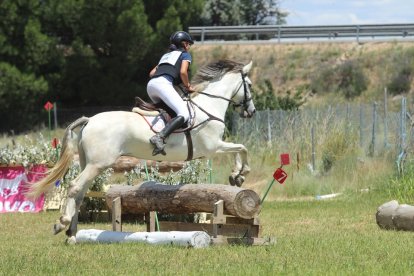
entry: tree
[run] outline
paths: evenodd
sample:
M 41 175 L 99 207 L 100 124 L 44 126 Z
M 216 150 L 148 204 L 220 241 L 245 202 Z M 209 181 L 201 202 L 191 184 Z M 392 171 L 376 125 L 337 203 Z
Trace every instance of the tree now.
M 149 71 L 156 63 L 161 55 L 168 47 L 170 34 L 178 30 L 187 30 L 188 26 L 201 24 L 200 15 L 204 6 L 204 0 L 168 0 L 164 1 L 140 0 L 45 0 L 41 1 L 31 0 L 2 0 L 0 7 L 0 110 L 4 120 L 9 119 L 9 127 L 2 124 L 1 132 L 12 126 L 18 126 L 19 115 L 33 114 L 32 119 L 41 114 L 45 100 L 56 101 L 65 107 L 84 105 L 131 105 L 135 95 L 146 96 L 146 86 Z M 36 121 L 26 121 L 28 125 L 34 125 Z
M 279 0 L 240 0 L 241 12 L 242 12 L 243 20 L 247 25 L 264 25 L 277 24 L 281 25 L 286 23 L 285 19 L 288 14 L 283 12 L 279 9 Z
M 238 0 L 234 1 L 230 0 L 207 0 L 205 4 L 203 14 L 202 16 L 204 25 L 222 26 L 231 25 L 255 25 L 284 24 L 286 23 L 285 19 L 288 14 L 280 10 L 279 5 L 279 0 Z
M 227 25 L 236 25 L 240 24 L 240 20 L 235 20 L 234 15 L 239 14 L 239 1 L 219 0 L 207 0 L 205 4 L 202 16 L 204 21 L 203 24 L 206 25 L 218 26 Z
M 55 63 L 56 53 L 56 41 L 43 32 L 39 16 L 41 14 L 43 6 L 39 1 L 22 1 L 4 0 L 0 6 L 0 115 L 2 119 L 1 131 L 10 129 L 19 130 L 32 125 L 34 121 L 40 116 L 41 104 L 48 90 L 48 83 L 45 77 L 54 72 L 51 64 Z

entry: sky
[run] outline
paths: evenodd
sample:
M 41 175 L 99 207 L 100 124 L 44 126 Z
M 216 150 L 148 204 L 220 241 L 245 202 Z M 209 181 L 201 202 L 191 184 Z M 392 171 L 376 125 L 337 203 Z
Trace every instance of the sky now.
M 292 26 L 297 25 L 347 25 L 370 24 L 408 23 L 414 23 L 414 0 L 280 0 L 279 5 L 280 9 L 289 13 L 286 19 L 288 25 Z

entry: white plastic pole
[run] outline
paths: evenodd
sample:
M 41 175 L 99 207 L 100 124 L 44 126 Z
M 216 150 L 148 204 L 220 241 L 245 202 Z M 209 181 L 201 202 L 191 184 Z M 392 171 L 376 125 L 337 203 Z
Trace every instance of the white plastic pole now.
M 210 245 L 211 239 L 207 233 L 203 231 L 181 231 L 159 232 L 121 232 L 90 229 L 84 229 L 78 231 L 76 235 L 76 243 L 112 243 L 135 242 L 142 242 L 150 244 L 161 245 L 167 244 L 200 248 L 208 247 Z

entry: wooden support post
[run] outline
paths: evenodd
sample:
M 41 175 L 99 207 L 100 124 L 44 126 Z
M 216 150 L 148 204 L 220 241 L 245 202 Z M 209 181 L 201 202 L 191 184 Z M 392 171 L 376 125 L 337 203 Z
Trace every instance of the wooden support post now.
M 122 231 L 122 218 L 121 213 L 122 215 L 121 199 L 120 197 L 116 197 L 112 202 L 112 207 L 113 205 L 112 212 L 112 223 L 113 231 Z
M 225 216 L 223 215 L 224 205 L 224 201 L 222 200 L 218 200 L 214 205 L 214 209 L 213 216 L 211 221 L 213 224 L 213 237 L 216 238 L 219 234 L 219 229 L 221 228 L 222 224 L 224 224 L 226 220 Z
M 154 232 L 156 231 L 155 222 L 155 218 L 156 214 L 155 211 L 152 211 L 145 214 L 145 220 L 147 228 L 147 232 Z

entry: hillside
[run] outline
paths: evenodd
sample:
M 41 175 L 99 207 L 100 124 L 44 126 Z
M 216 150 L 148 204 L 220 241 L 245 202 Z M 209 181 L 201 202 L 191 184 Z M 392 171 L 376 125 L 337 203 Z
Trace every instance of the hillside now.
M 384 88 L 388 87 L 390 103 L 391 107 L 400 103 L 399 99 L 401 95 L 409 96 L 414 91 L 414 42 L 369 42 L 362 44 L 348 42 L 314 43 L 268 44 L 249 44 L 209 45 L 195 44 L 192 50 L 195 68 L 217 59 L 232 59 L 246 63 L 253 59 L 254 67 L 250 75 L 257 93 L 261 92 L 261 87 L 266 79 L 272 83 L 274 94 L 281 95 L 301 91 L 308 105 L 350 100 L 356 102 L 367 102 L 375 100 L 382 100 L 384 96 Z

